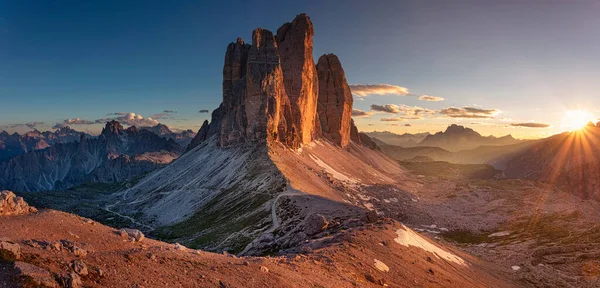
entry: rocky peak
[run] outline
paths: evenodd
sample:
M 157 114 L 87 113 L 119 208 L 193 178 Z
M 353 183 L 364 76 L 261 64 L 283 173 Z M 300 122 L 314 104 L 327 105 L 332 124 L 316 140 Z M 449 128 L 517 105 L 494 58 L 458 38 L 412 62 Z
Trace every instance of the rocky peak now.
M 291 22 L 283 25 L 278 29 L 276 37 L 270 30 L 259 28 L 252 32 L 252 44 L 248 45 L 240 38 L 227 46 L 223 71 L 223 102 L 212 114 L 211 122 L 203 125 L 193 142 L 187 149 L 191 149 L 210 137 L 216 136 L 218 146 L 227 146 L 245 142 L 276 141 L 291 147 L 297 147 L 321 136 L 321 127 L 326 127 L 327 137 L 342 146 L 348 145 L 350 137 L 352 97 L 339 61 L 335 55 L 325 55 L 321 64 L 325 94 L 319 94 L 321 80 L 313 59 L 312 39 L 314 32 L 313 25 L 308 16 L 300 14 Z M 321 125 L 319 121 L 321 114 L 325 117 L 325 126 Z M 323 106 L 321 112 L 317 113 L 319 104 Z
M 324 137 L 343 147 L 347 146 L 350 142 L 351 126 L 352 119 L 351 119 L 353 100 L 351 92 L 346 80 L 344 71 L 337 56 L 333 54 L 325 54 L 318 59 L 317 69 L 319 84 L 318 111 L 322 132 Z M 358 139 L 358 132 L 354 138 Z
M 282 70 L 285 89 L 290 102 L 292 114 L 292 120 L 295 127 L 297 127 L 301 143 L 306 144 L 312 141 L 315 133 L 318 90 L 318 82 L 315 64 L 313 58 L 313 40 L 314 30 L 313 25 L 309 17 L 305 14 L 300 14 L 291 22 L 286 23 L 278 29 L 276 37 Z
M 189 144 L 186 149 L 186 151 L 189 151 L 198 146 L 208 138 L 209 130 L 209 124 L 208 120 L 205 120 L 202 125 L 199 131 Z
M 117 120 L 113 120 L 108 122 L 107 122 L 101 133 L 101 135 L 103 135 L 107 137 L 114 135 L 119 135 L 122 130 L 123 132 L 124 128 Z
M 31 207 L 24 201 L 22 197 L 18 197 L 11 191 L 5 190 L 0 192 L 0 216 L 15 215 L 21 215 L 30 213 L 37 212 L 37 209 Z

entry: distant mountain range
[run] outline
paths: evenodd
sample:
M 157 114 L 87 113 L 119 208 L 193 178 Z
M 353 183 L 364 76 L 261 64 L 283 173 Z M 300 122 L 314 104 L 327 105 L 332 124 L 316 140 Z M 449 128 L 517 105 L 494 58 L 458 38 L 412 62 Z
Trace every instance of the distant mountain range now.
M 174 140 L 176 142 L 182 147 L 186 147 L 190 142 L 196 135 L 196 132 L 189 129 L 187 130 L 181 130 L 180 132 L 176 132 L 172 131 L 169 127 L 160 123 L 155 126 L 149 127 L 140 127 L 139 130 L 147 130 L 159 136 Z
M 523 142 L 514 138 L 510 135 L 503 136 L 498 138 L 493 136 L 489 136 L 485 137 L 473 130 L 460 125 L 452 124 L 445 131 L 426 136 L 419 144 L 419 146 L 431 146 L 443 148 L 450 151 L 470 150 L 483 145 L 492 146 L 501 146 L 515 144 Z
M 417 147 L 438 147 L 451 152 L 455 152 L 463 150 L 470 150 L 482 146 L 502 146 L 522 143 L 526 141 L 516 139 L 509 135 L 501 137 L 487 136 L 483 136 L 472 129 L 460 125 L 452 124 L 446 130 L 431 134 L 427 132 L 423 133 L 411 134 L 407 133 L 403 134 L 396 134 L 387 131 L 381 132 L 369 132 L 365 133 L 375 141 L 379 145 L 387 145 L 400 146 L 404 148 Z
M 112 121 L 107 123 L 102 132 L 96 139 L 89 139 L 85 133 L 79 133 L 79 141 L 70 141 L 66 143 L 59 143 L 46 148 L 30 151 L 4 162 L 0 162 L 0 189 L 7 189 L 15 191 L 39 191 L 57 189 L 65 189 L 84 182 L 113 182 L 128 179 L 163 166 L 179 156 L 184 149 L 172 139 L 168 140 L 144 129 L 138 129 L 134 126 L 125 129 L 118 121 Z
M 22 135 L 17 133 L 10 134 L 5 131 L 0 132 L 0 162 L 2 162 L 12 158 L 32 151 L 44 149 L 56 144 L 78 141 L 83 133 L 66 126 L 58 129 L 55 131 L 49 131 L 41 132 L 37 130 L 30 131 Z
M 387 131 L 378 132 L 377 130 L 373 132 L 365 132 L 365 134 L 372 138 L 374 138 L 386 144 L 391 145 L 406 147 L 413 147 L 418 146 L 421 141 L 431 134 L 429 132 L 413 134 L 406 133 L 402 134 L 397 134 Z

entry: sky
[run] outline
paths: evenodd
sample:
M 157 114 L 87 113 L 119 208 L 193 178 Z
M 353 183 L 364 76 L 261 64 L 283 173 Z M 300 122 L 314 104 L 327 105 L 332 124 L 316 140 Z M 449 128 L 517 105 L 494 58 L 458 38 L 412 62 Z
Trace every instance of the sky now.
M 539 138 L 571 129 L 573 118 L 598 121 L 600 114 L 600 52 L 599 1 L 305 1 L 164 1 L 58 1 L 0 0 L 0 130 L 23 132 L 31 129 L 48 130 L 66 125 L 95 134 L 99 132 L 103 121 L 115 118 L 126 124 L 149 125 L 161 122 L 175 129 L 198 129 L 210 113 L 222 100 L 221 85 L 223 59 L 227 44 L 239 37 L 249 40 L 253 29 L 261 27 L 274 31 L 300 13 L 307 13 L 314 24 L 314 59 L 325 53 L 335 53 L 341 61 L 354 96 L 355 119 L 359 130 L 410 133 L 439 131 L 453 123 L 469 126 L 484 135 L 512 135 L 519 138 Z

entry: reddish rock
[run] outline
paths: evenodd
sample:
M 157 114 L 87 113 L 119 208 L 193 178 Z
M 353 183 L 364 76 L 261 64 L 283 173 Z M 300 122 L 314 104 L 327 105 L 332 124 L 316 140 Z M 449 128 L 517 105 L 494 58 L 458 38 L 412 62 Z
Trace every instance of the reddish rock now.
M 277 30 L 276 40 L 277 42 L 286 93 L 290 101 L 293 125 L 297 128 L 301 143 L 306 144 L 311 142 L 316 132 L 316 118 L 318 90 L 318 81 L 316 69 L 313 57 L 313 40 L 314 30 L 313 25 L 309 17 L 305 14 L 300 14 L 291 22 L 286 23 Z
M 346 80 L 344 71 L 337 56 L 333 54 L 325 54 L 319 58 L 317 68 L 319 84 L 318 111 L 323 136 L 338 145 L 345 147 L 350 143 L 351 125 L 351 117 L 353 100 L 351 92 Z
M 351 141 L 356 142 L 354 143 L 360 144 L 361 142 L 361 138 L 359 134 L 358 130 L 353 120 L 354 119 L 351 119 L 350 128 L 350 137 Z

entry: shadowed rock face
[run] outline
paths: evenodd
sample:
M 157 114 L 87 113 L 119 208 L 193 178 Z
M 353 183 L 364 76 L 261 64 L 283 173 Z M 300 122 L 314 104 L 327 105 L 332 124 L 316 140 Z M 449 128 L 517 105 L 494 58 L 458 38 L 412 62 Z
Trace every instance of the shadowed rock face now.
M 301 143 L 306 144 L 312 141 L 316 133 L 316 117 L 318 90 L 318 82 L 316 68 L 313 59 L 313 40 L 314 30 L 313 25 L 309 17 L 305 14 L 300 14 L 291 22 L 286 23 L 278 29 L 276 37 L 282 70 L 285 89 L 291 105 L 292 117 L 292 121 L 295 127 L 297 127 Z
M 340 62 L 337 56 L 333 54 L 327 54 L 320 57 L 318 61 L 317 68 L 319 83 L 318 111 L 322 132 L 324 137 L 343 147 L 347 146 L 350 142 L 351 118 L 353 100 L 351 92 L 346 80 L 344 72 Z M 357 134 L 354 138 L 358 139 Z

